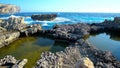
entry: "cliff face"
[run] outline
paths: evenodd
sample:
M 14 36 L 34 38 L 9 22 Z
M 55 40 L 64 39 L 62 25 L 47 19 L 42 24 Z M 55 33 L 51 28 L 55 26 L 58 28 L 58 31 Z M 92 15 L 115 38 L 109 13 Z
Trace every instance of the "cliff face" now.
M 0 4 L 0 14 L 11 13 L 15 13 L 20 11 L 20 7 L 14 5 L 8 4 Z

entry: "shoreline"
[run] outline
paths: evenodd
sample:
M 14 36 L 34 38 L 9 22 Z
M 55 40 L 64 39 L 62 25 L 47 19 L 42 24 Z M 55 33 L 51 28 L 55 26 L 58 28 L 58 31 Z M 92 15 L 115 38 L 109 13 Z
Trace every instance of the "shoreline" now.
M 59 63 L 63 63 L 66 62 L 66 65 L 71 62 L 67 62 L 68 61 L 65 58 L 65 56 L 68 56 L 67 54 L 69 54 L 70 57 L 74 58 L 76 57 L 70 53 L 67 52 L 71 51 L 70 52 L 74 50 L 75 50 L 77 49 L 73 47 L 77 47 L 78 48 L 77 52 L 74 53 L 78 56 L 82 55 L 80 56 L 86 57 L 90 59 L 91 66 L 96 68 L 99 67 L 106 67 L 104 66 L 113 67 L 120 67 L 120 62 L 110 53 L 112 52 L 102 51 L 93 46 L 90 46 L 89 42 L 88 42 L 84 40 L 83 39 L 84 36 L 89 35 L 90 35 L 91 30 L 93 32 L 97 32 L 98 30 L 98 32 L 102 30 L 106 30 L 110 29 L 109 30 L 114 27 L 115 29 L 115 30 L 120 28 L 115 26 L 109 27 L 107 26 L 111 24 L 109 24 L 107 23 L 103 25 L 103 23 L 99 24 L 91 24 L 79 23 L 77 24 L 60 25 L 55 25 L 52 29 L 48 30 L 42 30 L 41 26 L 36 24 L 32 25 L 34 26 L 29 26 L 25 29 L 23 30 L 19 30 L 20 36 L 18 35 L 19 37 L 26 36 L 30 36 L 35 34 L 36 36 L 39 35 L 49 36 L 56 40 L 62 40 L 62 41 L 64 40 L 68 42 L 69 42 L 70 47 L 68 47 L 65 49 L 69 48 L 71 49 L 64 52 L 57 52 L 53 55 L 50 54 L 53 54 L 51 53 L 50 52 L 46 54 L 47 53 L 43 53 L 41 56 L 43 55 L 43 58 L 41 58 L 42 62 L 40 61 L 38 61 L 35 67 L 36 68 L 40 68 L 42 65 L 42 67 L 47 66 L 46 64 L 53 66 L 54 67 L 58 66 L 59 68 Z M 64 59 L 64 62 L 57 59 L 55 59 L 57 58 L 61 59 L 61 58 L 58 57 L 62 56 L 63 61 Z M 83 61 L 82 58 L 77 58 L 74 60 L 78 60 Z M 49 57 L 47 58 L 45 58 L 49 60 L 47 62 L 44 57 L 45 56 Z M 77 65 L 75 64 L 79 62 L 77 61 L 74 62 L 75 65 L 73 67 Z M 0 62 L 1 64 L 0 66 L 5 64 L 2 64 L 2 61 L 0 61 Z M 45 64 L 41 64 L 45 61 L 47 63 Z M 52 62 L 50 59 L 51 57 L 53 60 Z M 69 58 L 68 60 L 72 60 L 73 59 Z M 57 61 L 57 64 L 56 65 L 52 63 L 56 63 Z M 65 66 L 61 64 L 60 66 Z M 13 63 L 14 65 L 17 63 Z M 80 55 L 78 54 L 79 52 L 80 54 Z M 7 59 L 6 62 L 8 62 Z M 48 63 L 51 62 L 51 64 Z M 82 63 L 78 64 L 81 65 L 81 64 Z M 48 55 L 49 55 L 51 56 L 47 56 Z M 61 55 L 65 55 L 63 56 Z M 53 57 L 57 57 L 55 58 Z M 94 63 L 94 67 L 93 65 Z M 9 40 L 9 37 L 8 38 Z M 56 54 L 57 53 L 59 54 Z M 9 57 L 8 58 L 9 60 Z M 83 65 L 84 67 L 84 64 Z

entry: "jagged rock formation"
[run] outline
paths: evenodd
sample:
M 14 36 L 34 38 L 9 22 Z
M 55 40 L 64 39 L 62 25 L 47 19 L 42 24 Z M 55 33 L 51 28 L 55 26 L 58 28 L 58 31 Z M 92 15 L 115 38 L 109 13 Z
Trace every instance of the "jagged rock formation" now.
M 104 22 L 100 23 L 97 23 L 91 24 L 92 30 L 90 31 L 95 32 L 97 31 L 98 33 L 99 31 L 106 32 L 106 31 L 117 32 L 117 33 L 120 32 L 120 17 L 115 17 L 113 21 L 111 20 L 107 20 L 107 18 Z
M 12 55 L 8 55 L 6 56 L 2 59 L 0 61 L 0 66 L 10 64 L 15 64 L 17 60 L 16 61 L 15 57 L 10 56 Z
M 20 11 L 20 7 L 14 5 L 6 4 L 0 4 L 0 14 L 11 13 L 15 13 Z
M 57 25 L 53 27 L 55 28 L 48 30 L 41 30 L 41 29 L 40 25 L 35 25 L 27 27 L 23 30 L 20 30 L 20 34 L 22 34 L 26 36 L 27 36 L 37 33 L 35 34 L 39 34 L 51 36 L 56 40 L 61 40 L 66 41 L 70 44 L 69 47 L 66 48 L 65 51 L 57 52 L 56 53 L 46 52 L 42 53 L 41 57 L 37 62 L 35 68 L 67 68 L 80 68 L 78 67 L 85 68 L 116 68 L 120 68 L 120 62 L 110 53 L 112 52 L 106 51 L 102 51 L 98 49 L 93 46 L 89 46 L 91 45 L 86 41 L 81 38 L 86 37 L 84 36 L 89 35 L 91 31 L 92 32 L 101 30 L 105 30 L 107 28 L 112 29 L 113 27 L 113 25 L 115 29 L 117 28 L 118 30 L 119 25 L 114 25 L 112 24 L 111 26 L 111 23 L 107 23 L 89 24 L 77 23 L 79 24 L 75 24 L 69 25 L 71 24 L 65 25 Z M 25 63 L 21 64 L 24 65 L 24 64 Z M 118 19 L 117 20 L 118 22 Z M 118 27 L 115 27 L 116 26 Z
M 38 30 L 41 30 L 41 26 L 36 24 L 29 26 L 27 26 L 24 22 L 24 18 L 22 17 L 17 17 L 11 16 L 9 19 L 5 20 L 3 19 L 0 23 L 1 28 L 0 26 L 0 33 L 1 31 L 0 36 L 0 48 L 9 44 L 20 37 L 21 36 L 26 36 L 31 35 L 35 33 L 37 33 Z
M 91 58 L 91 60 L 94 64 L 95 68 L 119 68 L 120 66 L 120 62 L 113 56 L 111 52 L 107 51 L 102 51 L 98 49 L 94 46 L 90 46 L 90 44 L 86 41 L 82 39 L 81 39 L 77 40 L 78 41 L 74 44 L 76 45 L 74 45 L 72 43 L 72 47 L 73 46 L 77 45 L 78 47 L 79 45 L 79 49 L 82 56 L 87 56 L 90 60 Z
M 41 30 L 43 29 L 41 28 L 40 24 L 35 24 L 28 27 L 28 28 L 20 31 L 22 37 L 23 36 L 30 36 L 36 33 Z
M 46 30 L 38 31 L 39 34 L 45 35 L 49 35 L 53 37 L 54 39 L 58 40 L 62 40 L 67 41 L 71 43 L 77 41 L 77 39 L 83 38 L 85 36 L 91 34 L 89 33 L 91 29 L 89 25 L 87 24 L 81 23 L 76 24 L 70 25 L 71 24 L 65 25 L 55 25 L 53 29 L 49 30 Z
M 80 46 L 77 48 L 79 48 L 81 56 L 86 57 L 87 57 L 94 63 L 95 67 L 96 68 L 119 68 L 120 66 L 120 62 L 117 60 L 116 59 L 111 53 L 111 52 L 106 51 L 102 51 L 98 49 L 93 46 L 89 46 L 91 45 L 86 41 L 82 39 L 84 36 L 89 35 L 91 31 L 95 30 L 98 31 L 98 29 L 101 30 L 104 28 L 101 26 L 99 26 L 99 27 L 94 24 L 87 24 L 77 23 L 79 24 L 67 25 L 57 25 L 53 28 L 55 29 L 48 30 L 44 30 L 38 31 L 39 33 L 40 34 L 52 36 L 56 41 L 56 39 L 66 41 L 71 45 L 69 46 Z M 52 63 L 51 60 L 47 60 L 46 62 L 48 62 Z M 41 66 L 41 64 L 37 64 L 38 68 L 40 68 L 39 65 Z M 62 52 L 66 57 L 66 52 Z M 46 54 L 50 57 L 53 57 L 48 55 L 50 54 Z M 72 63 L 68 61 L 68 64 Z M 43 66 L 45 65 L 43 64 L 42 64 Z M 70 57 L 69 59 L 71 59 Z M 72 54 L 72 51 L 71 52 Z M 49 63 L 48 64 L 49 66 Z
M 0 48 L 9 44 L 19 38 L 20 34 L 20 32 L 6 32 L 1 34 L 0 35 Z
M 56 14 L 36 14 L 38 15 L 33 15 L 30 17 L 34 20 L 46 21 L 50 21 L 55 19 L 57 16 Z
M 94 66 L 92 62 L 89 58 L 85 57 L 82 57 L 79 51 L 79 48 L 77 47 L 67 47 L 63 53 L 63 51 L 59 52 L 54 53 L 56 54 L 49 52 L 42 53 L 41 58 L 42 59 L 38 60 L 36 65 L 35 68 L 94 68 Z
M 0 64 L 1 68 L 3 66 L 9 66 L 11 68 L 23 68 L 26 63 L 27 63 L 27 59 L 19 60 L 18 60 L 14 57 L 10 55 L 5 56 L 3 59 L 0 59 Z
M 0 28 L 0 32 L 6 32 L 7 30 L 5 28 L 1 27 Z
M 24 68 L 24 67 L 28 60 L 26 59 L 22 59 L 24 60 L 19 60 L 11 67 L 14 68 Z
M 6 29 L 8 30 L 6 31 L 12 31 L 21 30 L 27 27 L 27 26 L 24 22 L 24 18 L 22 17 L 18 17 L 10 16 L 12 17 L 8 17 L 10 18 L 6 20 L 2 20 L 2 22 L 0 22 L 0 26 Z
M 120 17 L 114 17 L 114 20 L 113 21 L 109 20 L 106 19 L 103 23 L 112 23 L 117 24 L 115 23 L 120 23 Z

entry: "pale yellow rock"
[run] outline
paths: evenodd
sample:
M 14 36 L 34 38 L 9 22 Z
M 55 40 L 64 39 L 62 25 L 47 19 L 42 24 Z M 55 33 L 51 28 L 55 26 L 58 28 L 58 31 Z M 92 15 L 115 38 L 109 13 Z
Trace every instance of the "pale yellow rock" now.
M 20 62 L 19 62 L 12 66 L 12 68 L 24 68 L 25 64 L 29 61 L 26 59 L 24 59 Z
M 86 57 L 81 60 L 76 64 L 76 68 L 94 68 L 94 64 L 93 63 L 89 58 Z

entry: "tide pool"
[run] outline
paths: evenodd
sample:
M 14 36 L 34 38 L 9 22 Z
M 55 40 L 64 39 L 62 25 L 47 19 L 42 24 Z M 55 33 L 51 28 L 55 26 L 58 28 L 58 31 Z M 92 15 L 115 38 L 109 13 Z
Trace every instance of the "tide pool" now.
M 40 56 L 42 52 L 48 51 L 55 52 L 59 51 L 63 51 L 64 49 L 64 48 L 68 45 L 64 43 L 60 43 L 48 38 L 38 37 L 24 37 L 19 39 L 7 46 L 2 48 L 0 48 L 0 58 L 2 58 L 7 55 L 11 55 L 15 57 L 17 58 L 15 59 L 25 59 L 23 58 L 28 59 L 28 62 L 25 66 L 25 68 L 30 68 L 35 65 L 37 60 L 40 59 Z
M 119 60 L 120 60 L 120 36 L 112 35 L 111 35 L 104 33 L 99 34 L 92 35 L 87 39 L 90 43 L 90 44 L 96 47 L 101 50 L 106 51 L 111 51 L 114 56 Z

